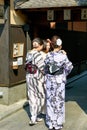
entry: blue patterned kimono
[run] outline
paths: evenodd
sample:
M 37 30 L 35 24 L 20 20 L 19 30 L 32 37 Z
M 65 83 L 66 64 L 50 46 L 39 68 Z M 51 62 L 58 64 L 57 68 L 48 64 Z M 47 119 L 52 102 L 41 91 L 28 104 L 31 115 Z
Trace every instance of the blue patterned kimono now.
M 46 124 L 50 127 L 48 128 L 53 128 L 58 129 L 62 128 L 63 124 L 65 121 L 65 90 L 66 78 L 67 76 L 71 71 L 73 67 L 72 63 L 69 60 L 66 54 L 63 54 L 61 50 L 57 52 L 49 52 L 46 57 L 45 62 L 45 67 L 47 70 L 47 65 L 53 62 L 57 62 L 56 63 L 60 69 L 62 65 L 63 69 L 63 73 L 61 74 L 53 75 L 49 74 L 45 69 L 46 77 L 45 75 L 46 89 Z

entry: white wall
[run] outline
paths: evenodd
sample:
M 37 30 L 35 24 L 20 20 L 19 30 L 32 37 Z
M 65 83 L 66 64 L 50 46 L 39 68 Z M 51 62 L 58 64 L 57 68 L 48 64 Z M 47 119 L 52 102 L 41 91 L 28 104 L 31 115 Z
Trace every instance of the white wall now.
M 26 16 L 23 14 L 22 14 L 21 10 L 17 11 L 14 10 L 14 0 L 10 0 L 10 24 L 14 25 L 12 24 L 17 25 L 22 25 L 26 23 L 27 17 L 28 16 Z

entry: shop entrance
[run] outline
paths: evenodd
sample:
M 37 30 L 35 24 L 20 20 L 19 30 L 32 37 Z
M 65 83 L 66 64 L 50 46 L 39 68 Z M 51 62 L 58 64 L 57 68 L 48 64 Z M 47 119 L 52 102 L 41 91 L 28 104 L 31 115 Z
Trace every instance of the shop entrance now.
M 44 39 L 46 38 L 50 38 L 54 35 L 59 35 L 61 38 L 63 42 L 63 49 L 66 51 L 69 58 L 73 63 L 74 64 L 74 68 L 73 72 L 74 71 L 73 75 L 78 74 L 86 70 L 87 70 L 87 56 L 86 54 L 87 46 L 86 42 L 87 44 L 87 32 L 73 31 L 69 31 L 65 28 L 61 27 L 53 29 L 52 29 L 49 27 L 41 26 L 40 28 L 39 26 L 38 36 Z

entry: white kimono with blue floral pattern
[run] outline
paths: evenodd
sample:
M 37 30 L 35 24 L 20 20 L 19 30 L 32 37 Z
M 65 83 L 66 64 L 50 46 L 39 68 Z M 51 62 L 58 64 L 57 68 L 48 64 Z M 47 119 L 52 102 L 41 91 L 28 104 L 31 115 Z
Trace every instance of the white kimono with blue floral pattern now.
M 64 54 L 60 51 L 58 52 L 49 52 L 46 57 L 45 62 L 45 66 L 50 63 L 54 61 L 56 62 L 59 67 L 63 66 L 63 73 L 58 75 L 51 75 L 46 73 L 45 79 L 46 83 L 46 123 L 49 127 L 53 128 L 58 129 L 62 128 L 62 126 L 65 121 L 65 91 L 66 77 L 71 71 L 73 67 L 72 63 L 69 60 L 66 54 Z

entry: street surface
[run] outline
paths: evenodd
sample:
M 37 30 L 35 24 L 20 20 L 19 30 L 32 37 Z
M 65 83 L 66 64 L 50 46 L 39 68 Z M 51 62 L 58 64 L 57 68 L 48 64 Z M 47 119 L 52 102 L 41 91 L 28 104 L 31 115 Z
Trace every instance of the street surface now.
M 69 83 L 69 87 L 66 88 L 66 121 L 64 125 L 64 128 L 61 130 L 87 130 L 87 75 L 85 75 L 85 76 L 77 80 L 76 80 L 70 84 Z M 16 112 L 0 121 L 0 130 L 48 130 L 47 126 L 45 124 L 45 116 L 43 116 L 43 121 L 38 123 L 38 124 L 33 126 L 29 126 L 29 111 L 28 106 L 27 106 L 22 109 Z

